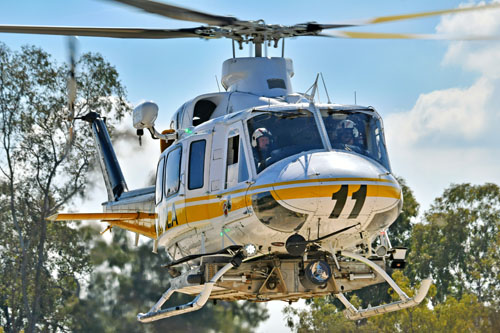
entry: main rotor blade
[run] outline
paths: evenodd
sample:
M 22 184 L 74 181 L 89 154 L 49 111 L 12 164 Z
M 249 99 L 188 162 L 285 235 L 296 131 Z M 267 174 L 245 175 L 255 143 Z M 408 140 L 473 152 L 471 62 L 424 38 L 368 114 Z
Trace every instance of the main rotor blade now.
M 319 36 L 355 39 L 409 39 L 432 40 L 446 40 L 463 41 L 500 40 L 500 35 L 469 35 L 427 34 L 417 34 L 395 33 L 364 32 L 344 31 L 329 31 L 319 34 Z
M 193 37 L 204 37 L 194 32 L 200 28 L 178 29 L 156 29 L 134 28 L 113 28 L 91 27 L 66 27 L 44 26 L 31 26 L 9 25 L 0 25 L 0 32 L 7 33 L 40 34 L 56 35 L 79 36 L 105 37 L 118 38 L 158 39 Z
M 210 25 L 223 26 L 241 23 L 238 19 L 228 16 L 221 16 L 193 10 L 160 2 L 145 0 L 109 0 L 121 3 L 141 9 L 147 12 L 162 15 L 162 16 L 179 20 L 204 23 Z
M 447 14 L 468 12 L 481 10 L 496 9 L 500 9 L 500 3 L 492 3 L 492 4 L 469 7 L 456 8 L 452 9 L 441 10 L 425 12 L 398 15 L 386 16 L 382 16 L 364 20 L 358 20 L 341 24 L 319 24 L 317 25 L 323 29 L 334 29 L 338 26 L 342 25 L 349 26 L 360 26 L 377 24 L 412 19 L 436 16 Z

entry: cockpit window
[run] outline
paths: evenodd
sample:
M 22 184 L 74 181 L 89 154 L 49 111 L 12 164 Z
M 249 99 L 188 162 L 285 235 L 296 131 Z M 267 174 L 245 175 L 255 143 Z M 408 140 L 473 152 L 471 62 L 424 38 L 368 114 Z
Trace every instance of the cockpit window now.
M 363 112 L 345 112 L 326 110 L 321 110 L 322 118 L 330 140 L 333 149 L 350 151 L 367 156 L 375 160 L 384 166 L 390 172 L 390 167 L 387 155 L 381 122 L 377 117 Z
M 290 156 L 307 151 L 320 149 L 324 149 L 321 139 L 313 114 L 305 110 L 291 110 L 293 111 L 275 112 L 268 112 L 256 116 L 248 120 L 248 127 L 256 168 L 258 173 L 278 161 Z

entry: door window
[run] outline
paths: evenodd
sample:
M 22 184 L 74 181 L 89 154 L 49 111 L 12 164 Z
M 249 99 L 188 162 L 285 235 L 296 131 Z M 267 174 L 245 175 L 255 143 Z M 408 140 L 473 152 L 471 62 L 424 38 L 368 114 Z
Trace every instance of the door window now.
M 156 176 L 155 190 L 155 200 L 156 204 L 158 204 L 162 201 L 163 186 L 164 180 L 163 182 L 164 176 L 164 162 L 165 158 L 162 156 L 159 161 L 158 164 Z
M 180 146 L 170 152 L 167 157 L 166 168 L 166 178 L 165 195 L 168 197 L 178 192 L 180 184 L 180 171 L 181 157 L 182 153 L 181 146 Z
M 191 143 L 190 148 L 189 164 L 188 179 L 188 189 L 190 190 L 202 188 L 204 185 L 204 170 L 205 158 L 206 140 L 199 140 Z
M 249 179 L 249 175 L 245 153 L 245 151 L 243 147 L 243 140 L 240 140 L 240 144 L 239 148 L 240 154 L 240 158 L 238 174 L 238 183 Z
M 238 135 L 228 138 L 227 152 L 226 167 L 226 188 L 236 185 L 238 182 L 238 171 L 239 149 L 239 135 Z

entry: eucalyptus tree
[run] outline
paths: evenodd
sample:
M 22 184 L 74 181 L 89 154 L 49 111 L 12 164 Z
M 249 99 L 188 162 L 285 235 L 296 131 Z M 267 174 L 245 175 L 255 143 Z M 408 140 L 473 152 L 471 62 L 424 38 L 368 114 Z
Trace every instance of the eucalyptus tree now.
M 71 311 L 78 302 L 80 289 L 80 277 L 90 270 L 86 240 L 80 237 L 77 230 L 62 224 L 46 222 L 47 217 L 68 205 L 76 198 L 84 195 L 94 154 L 93 145 L 88 126 L 84 122 L 68 121 L 67 80 L 69 67 L 58 63 L 49 55 L 38 47 L 26 46 L 19 51 L 13 51 L 0 42 L 0 139 L 2 147 L 0 154 L 0 199 L 1 205 L 0 272 L 0 324 L 6 331 L 69 330 L 75 322 Z M 75 109 L 76 118 L 93 110 L 105 115 L 113 112 L 114 118 L 120 120 L 129 109 L 125 100 L 125 91 L 119 80 L 117 70 L 97 54 L 85 54 L 78 60 L 76 80 L 78 88 Z

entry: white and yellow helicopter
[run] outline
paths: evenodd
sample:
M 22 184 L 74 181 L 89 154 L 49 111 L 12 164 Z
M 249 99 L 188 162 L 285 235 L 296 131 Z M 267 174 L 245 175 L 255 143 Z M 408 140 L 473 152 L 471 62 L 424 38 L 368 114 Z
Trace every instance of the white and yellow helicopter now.
M 487 36 L 448 36 L 393 34 L 341 31 L 337 29 L 436 15 L 500 7 L 498 4 L 378 18 L 343 24 L 320 24 L 313 22 L 289 26 L 266 24 L 261 21 L 243 21 L 233 17 L 214 15 L 164 3 L 144 0 L 114 0 L 149 12 L 176 19 L 204 23 L 201 27 L 182 29 L 94 28 L 74 27 L 0 26 L 0 32 L 128 38 L 230 38 L 233 44 L 233 57 L 223 63 L 222 84 L 226 91 L 198 96 L 182 105 L 173 116 L 171 128 L 160 133 L 154 127 L 159 107 L 152 102 L 142 103 L 133 110 L 133 125 L 141 136 L 145 129 L 162 141 L 155 186 L 136 190 L 128 190 L 104 123 L 97 113 L 89 113 L 84 118 L 92 127 L 108 194 L 102 213 L 63 213 L 52 216 L 51 220 L 99 220 L 135 233 L 153 239 L 155 252 L 163 246 L 172 258 L 166 266 L 172 275 L 169 288 L 149 311 L 138 315 L 138 321 L 148 322 L 196 310 L 204 306 L 208 299 L 261 301 L 282 300 L 291 302 L 303 298 L 334 294 L 346 307 L 345 315 L 353 320 L 415 306 L 423 300 L 432 282 L 425 279 L 415 297 L 408 297 L 386 272 L 386 261 L 394 268 L 404 268 L 406 249 L 392 247 L 386 230 L 400 214 L 403 199 L 400 185 L 392 174 L 385 143 L 382 119 L 373 107 L 314 102 L 318 79 L 309 94 L 295 93 L 290 82 L 294 73 L 292 61 L 283 56 L 274 58 L 262 57 L 262 44 L 284 42 L 285 38 L 303 36 L 319 36 L 348 38 L 492 39 Z M 365 309 L 356 309 L 342 293 L 384 282 L 388 282 L 400 297 L 399 301 Z M 170 308 L 161 307 L 174 292 L 196 296 L 191 302 Z M 235 58 L 235 44 L 252 43 L 255 47 L 255 57 Z

